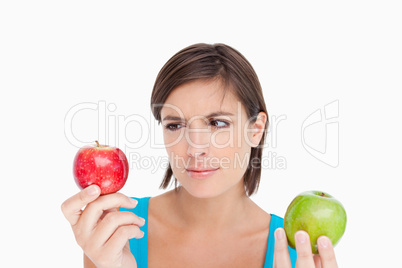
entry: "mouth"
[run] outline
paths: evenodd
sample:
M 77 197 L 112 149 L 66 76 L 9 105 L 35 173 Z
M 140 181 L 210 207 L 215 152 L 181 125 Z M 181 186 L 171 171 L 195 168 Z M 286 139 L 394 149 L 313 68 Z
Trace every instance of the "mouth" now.
M 216 169 L 186 169 L 188 175 L 191 177 L 195 179 L 204 179 L 209 177 L 216 173 L 219 168 L 214 168 Z

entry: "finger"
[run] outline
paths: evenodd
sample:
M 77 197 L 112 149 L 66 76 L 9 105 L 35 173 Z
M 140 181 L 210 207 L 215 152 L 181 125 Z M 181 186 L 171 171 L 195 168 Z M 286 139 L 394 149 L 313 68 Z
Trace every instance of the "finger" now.
M 297 255 L 296 268 L 307 268 L 314 267 L 314 263 L 309 236 L 305 231 L 299 231 L 295 233 L 295 239 L 296 249 Z
M 105 210 L 102 214 L 98 222 L 99 224 L 99 221 L 103 219 L 107 214 L 111 212 L 116 212 L 120 210 L 117 208 L 113 208 L 111 209 Z
M 288 249 L 288 245 L 286 236 L 285 232 L 283 228 L 280 228 L 276 229 L 274 234 L 275 238 L 274 260 L 274 268 L 286 268 L 291 267 L 291 263 Z
M 114 233 L 106 243 L 105 246 L 105 250 L 113 255 L 119 254 L 125 246 L 127 243 L 129 239 L 136 238 L 138 239 L 143 237 L 145 233 L 141 231 L 138 226 L 134 225 L 126 225 L 124 226 L 120 226 Z
M 100 194 L 100 188 L 96 185 L 91 185 L 81 191 L 68 199 L 61 205 L 61 209 L 65 217 L 70 223 L 73 227 L 79 219 L 82 212 L 81 209 L 88 204 L 96 199 Z
M 120 226 L 129 225 L 133 225 L 142 226 L 145 224 L 145 220 L 139 217 L 131 212 L 126 212 L 121 211 L 117 212 L 111 212 L 107 214 L 101 222 L 97 225 L 95 230 L 92 236 L 93 241 L 96 245 L 103 246 L 106 242 Z
M 317 239 L 317 244 L 322 265 L 325 268 L 338 268 L 333 247 L 331 241 L 326 236 L 322 236 Z
M 313 256 L 315 267 L 316 268 L 322 268 L 320 257 L 319 255 L 315 255 Z
M 138 202 L 134 199 L 128 197 L 120 193 L 115 193 L 111 194 L 105 195 L 99 197 L 96 201 L 89 204 L 86 207 L 74 228 L 80 229 L 82 232 L 87 233 L 92 232 L 98 222 L 100 218 L 104 212 L 111 209 L 120 207 L 129 208 L 134 208 Z

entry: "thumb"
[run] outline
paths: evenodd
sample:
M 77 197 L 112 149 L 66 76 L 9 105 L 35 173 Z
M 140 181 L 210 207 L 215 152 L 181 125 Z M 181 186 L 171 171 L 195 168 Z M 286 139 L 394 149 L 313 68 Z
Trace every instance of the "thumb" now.
M 87 187 L 78 193 L 78 195 L 82 205 L 80 208 L 95 200 L 100 195 L 101 191 L 100 187 L 95 184 L 94 184 Z
M 78 220 L 81 215 L 82 211 L 81 209 L 85 206 L 99 197 L 101 191 L 98 185 L 91 185 L 81 191 L 68 199 L 61 205 L 61 209 L 65 217 L 70 223 L 71 225 L 75 225 L 78 221 Z

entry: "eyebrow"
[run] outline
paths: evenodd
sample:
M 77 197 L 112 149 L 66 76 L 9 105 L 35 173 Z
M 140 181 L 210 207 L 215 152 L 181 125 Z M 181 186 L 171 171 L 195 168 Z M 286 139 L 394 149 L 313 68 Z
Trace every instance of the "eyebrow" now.
M 234 116 L 234 114 L 229 112 L 226 112 L 220 111 L 218 112 L 214 112 L 210 114 L 205 116 L 205 118 L 211 118 L 219 116 Z M 185 120 L 177 116 L 168 115 L 161 120 L 163 121 L 167 120 L 176 121 L 185 121 Z

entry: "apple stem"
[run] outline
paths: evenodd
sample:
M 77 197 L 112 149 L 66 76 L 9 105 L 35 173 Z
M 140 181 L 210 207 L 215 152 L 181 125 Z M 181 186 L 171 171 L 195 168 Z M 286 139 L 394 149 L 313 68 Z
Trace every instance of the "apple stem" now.
M 100 147 L 100 145 L 98 141 L 96 139 L 95 143 L 96 141 L 96 146 L 99 147 Z

